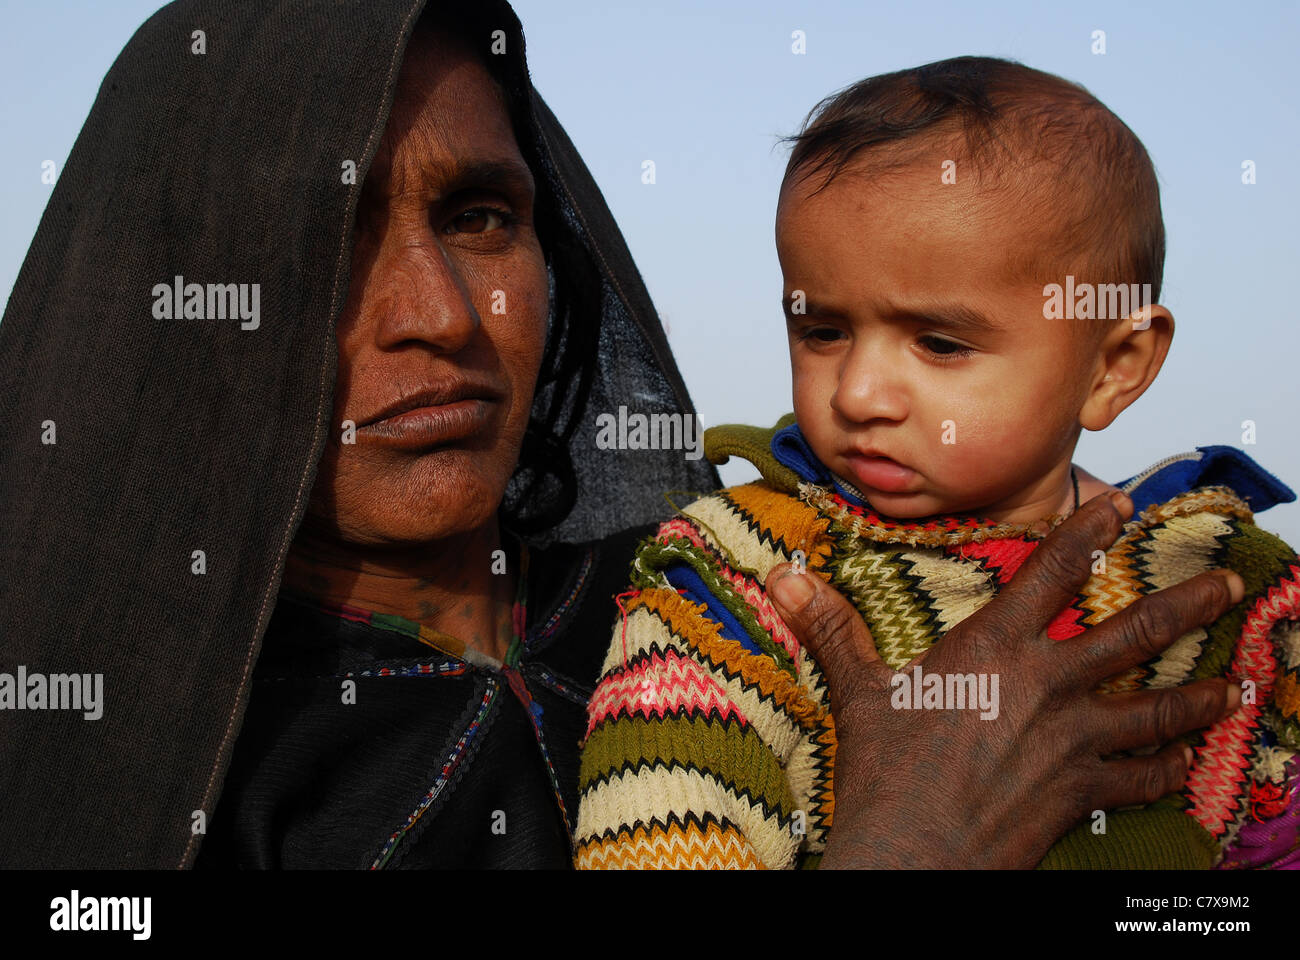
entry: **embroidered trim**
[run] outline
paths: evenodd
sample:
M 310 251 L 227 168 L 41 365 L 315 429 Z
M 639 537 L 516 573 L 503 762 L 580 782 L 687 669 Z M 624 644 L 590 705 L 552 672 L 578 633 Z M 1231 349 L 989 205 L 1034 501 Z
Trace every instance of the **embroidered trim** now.
M 385 667 L 344 673 L 341 677 L 361 677 L 365 678 L 388 677 L 447 676 L 462 676 L 470 669 L 462 660 L 438 663 L 423 663 L 397 667 Z
M 390 836 L 371 865 L 370 870 L 383 869 L 388 863 L 398 845 L 437 798 L 456 772 L 484 722 L 495 701 L 500 688 L 496 682 L 490 682 L 481 700 L 476 717 L 462 733 L 441 768 L 438 777 L 403 825 Z
M 526 650 L 531 650 L 538 643 L 549 638 L 557 629 L 559 622 L 583 590 L 593 563 L 594 550 L 589 547 L 585 552 L 575 583 L 569 595 L 556 609 L 543 625 L 530 635 L 526 635 L 524 646 Z
M 1063 515 L 1055 514 L 1034 523 L 1005 523 L 974 518 L 941 517 L 919 522 L 885 520 L 869 509 L 856 507 L 829 489 L 811 483 L 800 483 L 799 497 L 858 538 L 872 542 L 938 547 L 981 542 L 985 540 L 1026 537 L 1040 539 L 1047 535 L 1042 529 L 1045 523 L 1049 532 L 1066 519 Z
M 1057 513 L 1031 523 L 1007 523 L 975 518 L 941 517 L 918 521 L 893 521 L 884 519 L 869 509 L 856 507 L 827 488 L 808 483 L 800 483 L 799 498 L 827 516 L 853 536 L 871 542 L 927 547 L 945 547 L 996 539 L 1024 538 L 1039 541 L 1067 518 Z M 1172 517 L 1208 511 L 1253 522 L 1253 512 L 1229 487 L 1216 485 L 1197 488 L 1141 513 L 1125 525 L 1126 535 L 1132 528 L 1156 525 Z
M 572 680 L 533 661 L 527 661 L 521 666 L 524 671 L 550 690 L 579 706 L 585 709 L 590 699 L 591 691 L 586 687 Z
M 552 791 L 564 821 L 569 842 L 571 857 L 574 853 L 572 836 L 573 826 L 559 784 L 559 779 L 547 747 L 542 724 L 543 708 L 533 697 L 522 674 L 514 666 L 508 666 L 503 671 L 511 691 L 523 707 L 532 727 L 536 741 L 545 763 Z

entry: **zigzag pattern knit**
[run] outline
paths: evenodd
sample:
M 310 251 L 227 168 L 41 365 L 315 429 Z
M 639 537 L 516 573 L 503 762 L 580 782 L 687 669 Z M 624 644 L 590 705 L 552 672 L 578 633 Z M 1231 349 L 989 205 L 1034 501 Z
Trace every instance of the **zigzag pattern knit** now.
M 823 675 L 769 603 L 763 585 L 770 570 L 802 550 L 808 569 L 836 586 L 864 615 L 884 662 L 898 670 L 995 595 L 1042 539 L 1025 526 L 950 518 L 918 523 L 891 523 L 819 486 L 778 479 L 785 491 L 766 481 L 726 489 L 692 504 L 642 545 L 633 565 L 633 589 L 588 709 L 589 723 L 582 762 L 576 860 L 578 867 L 790 867 L 816 864 L 834 814 L 835 732 Z M 1285 770 L 1300 744 L 1300 561 L 1284 542 L 1254 525 L 1250 509 L 1230 488 L 1211 485 L 1151 506 L 1131 521 L 1076 600 L 1048 628 L 1052 639 L 1070 639 L 1147 594 L 1217 566 L 1232 567 L 1246 582 L 1246 598 L 1209 627 L 1188 633 L 1155 659 L 1102 685 L 1109 692 L 1166 687 L 1216 675 L 1255 681 L 1257 701 L 1191 739 L 1196 758 L 1184 790 L 1146 807 L 1109 812 L 1105 835 L 1094 835 L 1086 823 L 1055 844 L 1043 867 L 1210 867 L 1245 822 L 1260 815 L 1262 797 L 1291 791 Z M 694 603 L 678 590 L 686 578 L 707 588 L 708 603 Z

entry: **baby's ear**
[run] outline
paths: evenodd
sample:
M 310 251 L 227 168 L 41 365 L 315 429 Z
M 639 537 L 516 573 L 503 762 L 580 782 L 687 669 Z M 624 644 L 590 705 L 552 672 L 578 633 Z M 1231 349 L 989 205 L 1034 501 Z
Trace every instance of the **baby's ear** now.
M 1093 378 L 1079 415 L 1080 425 L 1085 429 L 1095 431 L 1104 429 L 1145 392 L 1161 370 L 1171 344 L 1175 325 L 1172 313 L 1164 305 L 1154 304 L 1137 310 L 1118 321 L 1103 338 L 1098 348 L 1097 362 L 1093 369 Z

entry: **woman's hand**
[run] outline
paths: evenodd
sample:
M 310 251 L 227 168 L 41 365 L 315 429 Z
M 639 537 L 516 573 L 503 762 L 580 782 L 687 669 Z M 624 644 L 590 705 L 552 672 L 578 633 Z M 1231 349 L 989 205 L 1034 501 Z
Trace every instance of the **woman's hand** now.
M 1093 551 L 1113 545 L 1133 505 L 1121 493 L 1093 498 L 1047 537 L 998 595 L 917 660 L 925 674 L 997 674 L 1000 705 L 995 719 L 982 719 L 979 709 L 913 710 L 891 708 L 891 670 L 879 658 L 867 626 L 849 602 L 818 577 L 794 572 L 787 564 L 773 570 L 766 586 L 789 627 L 821 664 L 829 684 L 838 742 L 834 773 L 834 818 L 823 867 L 1029 868 L 1036 865 L 1055 841 L 1094 810 L 1153 801 L 1183 785 L 1192 752 L 1173 738 L 1216 721 L 1240 703 L 1240 688 L 1220 678 L 1165 690 L 1103 695 L 1093 692 L 1101 681 L 1154 657 L 1185 633 L 1212 622 L 1244 594 L 1237 574 L 1216 570 L 1148 596 L 1070 641 L 1051 641 L 1044 630 L 1089 578 Z M 1103 754 L 1167 744 L 1154 755 L 1102 761 Z

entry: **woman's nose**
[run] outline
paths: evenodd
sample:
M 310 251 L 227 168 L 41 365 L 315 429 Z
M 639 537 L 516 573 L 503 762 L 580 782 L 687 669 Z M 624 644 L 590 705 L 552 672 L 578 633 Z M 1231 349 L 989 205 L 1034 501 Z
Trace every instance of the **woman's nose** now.
M 377 340 L 381 346 L 390 347 L 407 340 L 420 341 L 448 353 L 458 352 L 472 341 L 482 323 L 463 270 L 446 248 L 429 235 L 415 243 L 400 248 L 381 261 L 378 282 L 382 285 L 384 308 Z
M 878 419 L 902 421 L 907 415 L 907 399 L 895 362 L 880 352 L 860 343 L 849 352 L 839 372 L 839 379 L 831 399 L 832 408 L 844 418 L 856 424 Z

